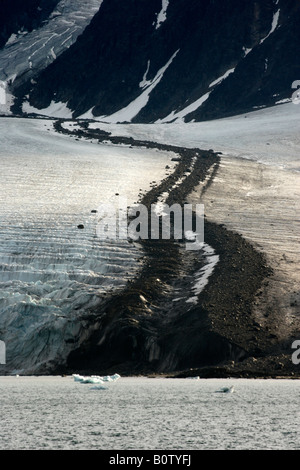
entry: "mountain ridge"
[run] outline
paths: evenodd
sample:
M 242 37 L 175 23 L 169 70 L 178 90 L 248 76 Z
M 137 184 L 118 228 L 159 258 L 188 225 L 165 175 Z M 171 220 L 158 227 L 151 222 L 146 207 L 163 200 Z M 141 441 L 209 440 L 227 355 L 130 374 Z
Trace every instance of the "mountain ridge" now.
M 54 103 L 62 104 L 68 113 L 66 117 L 95 119 L 106 122 L 128 122 L 137 123 L 172 122 L 177 119 L 187 122 L 214 119 L 247 112 L 260 107 L 271 106 L 292 96 L 292 83 L 300 78 L 300 63 L 296 49 L 300 39 L 300 3 L 296 0 L 255 0 L 247 1 L 229 0 L 225 2 L 220 0 L 171 0 L 167 1 L 129 0 L 103 0 L 98 11 L 72 45 L 60 53 L 52 63 L 37 71 L 33 82 L 29 80 L 22 84 L 17 78 L 12 86 L 12 94 L 16 96 L 15 105 L 12 109 L 17 114 L 24 112 L 48 115 L 49 106 Z

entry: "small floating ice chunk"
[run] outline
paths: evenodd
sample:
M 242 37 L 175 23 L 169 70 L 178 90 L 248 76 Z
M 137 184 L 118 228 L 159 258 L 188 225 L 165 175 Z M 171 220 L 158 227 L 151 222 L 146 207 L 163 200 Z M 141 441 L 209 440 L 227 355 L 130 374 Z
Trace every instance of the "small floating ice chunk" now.
M 86 384 L 102 384 L 103 382 L 104 381 L 97 377 L 84 377 L 81 381 L 81 383 Z
M 218 393 L 233 393 L 234 390 L 234 386 L 229 386 L 231 387 L 223 387 L 216 391 Z
M 78 374 L 73 374 L 74 381 L 86 384 L 86 383 L 93 384 L 103 383 L 103 382 L 100 377 L 92 376 L 82 376 Z
M 75 382 L 79 382 L 85 384 L 102 384 L 105 382 L 112 382 L 117 380 L 121 377 L 119 374 L 115 374 L 111 376 L 98 376 L 94 375 L 88 376 L 84 376 L 77 374 L 73 374 L 73 377 Z
M 119 378 L 120 380 L 120 376 L 119 374 L 115 374 L 111 376 L 105 376 L 101 378 L 104 382 L 107 381 L 109 382 L 118 380 Z
M 116 381 L 117 380 L 118 380 L 122 377 L 120 375 L 116 373 L 117 374 L 112 375 L 111 378 Z
M 73 377 L 75 382 L 81 382 L 84 378 L 84 377 L 78 374 L 74 374 L 72 375 Z

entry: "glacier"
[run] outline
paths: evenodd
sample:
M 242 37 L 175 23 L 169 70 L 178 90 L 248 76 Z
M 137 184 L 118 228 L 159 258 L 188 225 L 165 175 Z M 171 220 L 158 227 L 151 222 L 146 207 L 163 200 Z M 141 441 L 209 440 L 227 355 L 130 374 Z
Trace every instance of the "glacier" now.
M 8 85 L 11 90 L 17 82 L 19 84 L 29 79 L 34 80 L 35 75 L 50 64 L 63 52 L 76 42 L 77 38 L 84 30 L 101 6 L 103 0 L 61 0 L 46 22 L 39 28 L 30 32 L 24 31 L 12 35 L 9 39 L 4 47 L 0 50 L 0 79 Z M 0 112 L 9 114 L 10 107 L 13 103 L 12 97 L 6 107 L 0 105 Z
M 90 308 L 101 304 L 104 296 L 121 289 L 137 272 L 140 253 L 138 246 L 124 241 L 100 243 L 95 236 L 98 215 L 93 211 L 103 202 L 115 203 L 119 195 L 125 194 L 130 204 L 136 201 L 139 191 L 149 190 L 153 181 L 159 181 L 166 175 L 165 165 L 172 167 L 171 156 L 168 152 L 102 144 L 59 134 L 54 131 L 52 120 L 40 119 L 0 118 L 1 197 L 0 292 L 0 340 L 5 341 L 7 348 L 7 363 L 13 373 L 34 373 L 47 362 L 61 363 L 72 348 L 74 339 L 85 339 L 84 322 L 78 322 Z M 273 264 L 280 260 L 280 285 L 288 280 L 290 289 L 297 291 L 299 279 L 296 263 L 299 256 L 298 223 L 295 210 L 299 207 L 299 118 L 300 106 L 289 103 L 243 115 L 211 122 L 142 125 L 138 124 L 118 125 L 95 122 L 87 124 L 91 128 L 101 128 L 116 134 L 191 147 L 211 148 L 222 153 L 220 169 L 205 197 L 206 213 L 213 219 L 240 233 L 266 252 Z M 207 265 L 194 276 L 188 296 L 190 305 L 208 280 L 211 270 L 218 261 L 217 255 L 207 246 Z M 232 209 L 224 214 L 224 202 Z M 167 195 L 162 192 L 160 202 L 164 203 Z M 233 178 L 232 187 L 228 179 L 228 170 Z M 69 128 L 77 124 L 69 122 L 64 125 Z M 195 202 L 196 195 L 191 194 L 190 202 Z M 83 224 L 85 230 L 78 230 L 78 224 Z M 237 195 L 242 198 L 235 207 Z M 248 180 L 253 171 L 253 182 Z M 236 184 L 236 177 L 243 178 Z
M 1 192 L 0 199 L 0 339 L 6 342 L 8 364 L 11 371 L 34 370 L 46 361 L 62 359 L 68 349 L 81 332 L 76 319 L 100 303 L 110 293 L 122 288 L 137 272 L 141 255 L 139 246 L 126 240 L 99 240 L 96 235 L 97 215 L 95 211 L 100 204 L 107 203 L 117 204 L 119 195 L 125 197 L 130 205 L 134 203 L 140 190 L 145 191 L 150 190 L 152 180 L 161 180 L 165 175 L 165 166 L 173 167 L 169 152 L 113 146 L 76 140 L 56 133 L 51 120 L 0 118 L 0 129 Z M 84 226 L 84 230 L 77 230 L 80 223 Z

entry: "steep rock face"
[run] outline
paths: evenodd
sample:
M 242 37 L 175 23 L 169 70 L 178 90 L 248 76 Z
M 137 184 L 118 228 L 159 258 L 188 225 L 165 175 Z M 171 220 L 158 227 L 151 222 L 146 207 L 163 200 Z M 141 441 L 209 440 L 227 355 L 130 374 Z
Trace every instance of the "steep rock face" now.
M 74 45 L 41 73 L 35 86 L 14 90 L 21 97 L 29 92 L 29 103 L 38 110 L 46 109 L 52 101 L 65 103 L 75 116 L 97 117 L 110 122 L 154 122 L 158 120 L 169 122 L 180 117 L 187 121 L 209 119 L 251 110 L 257 106 L 271 105 L 292 95 L 291 84 L 300 77 L 300 63 L 297 53 L 300 31 L 300 6 L 298 0 L 227 0 L 194 1 L 178 0 L 125 0 L 104 0 L 99 11 Z
M 58 4 L 59 0 L 2 0 L 0 4 L 0 49 L 4 46 L 12 34 L 16 34 L 20 31 L 31 31 L 35 28 L 38 28 L 44 20 L 46 20 L 57 4 Z
M 23 90 L 27 90 L 34 86 L 36 77 L 46 68 L 59 57 L 61 53 L 72 45 L 90 22 L 99 9 L 103 0 L 53 0 L 49 1 L 43 0 L 29 0 L 21 3 L 15 0 L 8 3 L 6 0 L 0 6 L 2 13 L 0 20 L 0 34 L 2 38 L 2 48 L 0 45 L 0 84 L 2 91 L 4 87 L 6 95 L 4 100 L 0 98 L 0 114 L 20 113 L 20 109 L 18 105 L 17 94 L 21 101 L 24 95 Z M 15 89 L 20 91 L 16 94 Z
M 124 2 L 113 0 L 104 2 L 100 10 L 86 30 L 69 52 L 64 53 L 56 62 L 42 73 L 32 93 L 30 102 L 40 108 L 48 106 L 53 98 L 57 101 L 67 102 L 70 109 L 76 110 L 75 114 L 79 115 L 96 105 L 96 113 L 112 113 L 136 97 L 139 91 L 138 83 L 147 67 L 147 54 L 145 43 L 153 28 L 152 24 L 161 6 L 161 1 L 131 0 Z
M 274 26 L 274 31 L 259 41 L 258 46 L 253 48 L 242 61 L 238 63 L 234 72 L 216 88 L 212 92 L 209 99 L 197 110 L 188 116 L 188 120 L 214 119 L 216 117 L 236 114 L 259 107 L 271 106 L 280 101 L 291 97 L 293 91 L 291 87 L 295 80 L 299 80 L 300 74 L 300 62 L 298 58 L 298 46 L 300 39 L 300 3 L 289 1 L 279 6 L 273 17 L 271 31 Z M 278 25 L 275 29 L 276 21 L 278 21 Z

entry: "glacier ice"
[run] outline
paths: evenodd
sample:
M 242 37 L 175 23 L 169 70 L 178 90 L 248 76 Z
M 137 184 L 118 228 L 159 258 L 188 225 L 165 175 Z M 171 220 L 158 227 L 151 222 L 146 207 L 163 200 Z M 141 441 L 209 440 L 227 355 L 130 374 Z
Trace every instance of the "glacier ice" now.
M 42 68 L 44 68 L 66 49 L 71 46 L 89 23 L 100 7 L 103 0 L 61 0 L 48 20 L 39 28 L 28 33 L 15 34 L 10 37 L 5 46 L 0 52 L 0 60 L 1 64 L 0 79 L 10 81 L 14 78 L 24 76 L 29 73 L 33 73 Z
M 129 204 L 133 204 L 141 187 L 147 191 L 153 178 L 158 181 L 164 177 L 166 163 L 170 164 L 171 157 L 168 153 L 94 144 L 88 141 L 76 142 L 73 138 L 55 133 L 51 121 L 39 120 L 0 118 L 0 155 L 1 167 L 0 182 L 2 190 L 0 196 L 0 325 L 1 339 L 7 343 L 7 370 L 27 371 L 34 372 L 52 361 L 63 362 L 66 355 L 85 334 L 84 326 L 76 319 L 84 317 L 85 313 L 104 302 L 107 295 L 124 287 L 139 269 L 138 261 L 141 255 L 140 247 L 125 240 L 101 240 L 96 237 L 97 214 L 90 211 L 101 203 L 116 202 L 115 192 L 125 195 Z M 76 228 L 81 222 L 84 226 L 84 231 Z
M 0 101 L 0 113 L 7 115 L 11 114 L 10 109 L 14 102 L 13 89 L 16 83 L 19 84 L 29 79 L 34 80 L 36 74 L 49 65 L 63 52 L 72 45 L 90 22 L 94 15 L 98 12 L 103 0 L 61 0 L 58 4 L 55 11 L 51 14 L 48 20 L 39 28 L 30 32 L 20 32 L 11 36 L 4 47 L 0 51 L 0 79 L 7 85 L 6 102 L 4 103 Z M 56 116 L 62 117 L 62 105 L 56 111 Z M 30 106 L 26 103 L 27 107 L 27 111 L 30 112 Z M 53 103 L 50 108 L 53 112 Z

